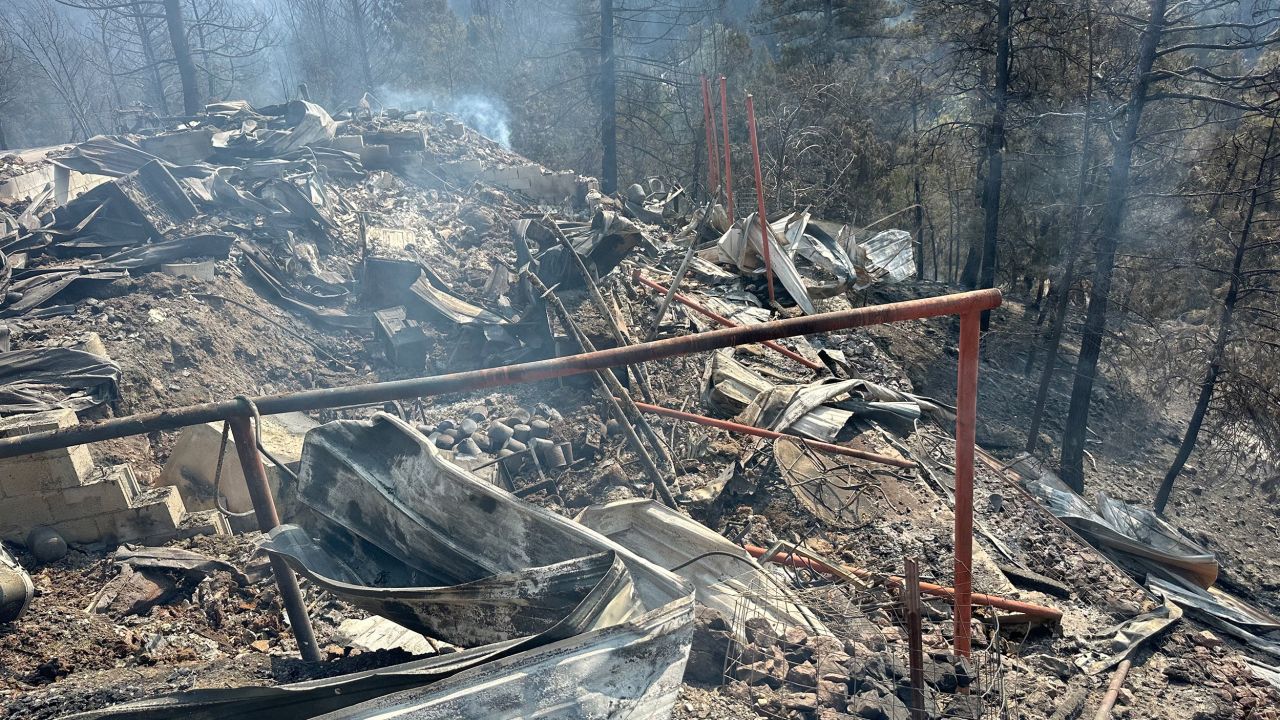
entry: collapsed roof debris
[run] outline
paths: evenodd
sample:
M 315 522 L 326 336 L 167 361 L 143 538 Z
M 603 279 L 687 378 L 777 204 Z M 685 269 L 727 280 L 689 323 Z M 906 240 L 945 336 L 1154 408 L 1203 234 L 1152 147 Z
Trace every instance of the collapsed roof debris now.
M 680 697 L 698 682 L 723 686 L 722 699 L 746 715 L 808 720 L 1007 717 L 1009 706 L 1084 690 L 1182 623 L 1181 605 L 1213 614 L 1202 588 L 1218 566 L 1167 528 L 1150 537 L 1132 506 L 1062 511 L 1052 493 L 1021 494 L 1004 468 L 965 479 L 951 432 L 966 411 L 917 391 L 900 366 L 849 327 L 986 310 L 1000 302 L 994 291 L 875 306 L 876 292 L 911 275 L 912 237 L 900 229 L 871 233 L 794 211 L 766 223 L 774 288 L 768 288 L 757 215 L 737 219 L 670 180 L 652 178 L 606 197 L 593 179 L 542 169 L 439 113 L 391 110 L 332 113 L 309 101 L 261 108 L 230 100 L 155 134 L 105 137 L 24 157 L 21 174 L 0 185 L 1 311 L 17 345 L 0 353 L 0 471 L 0 527 L 6 541 L 27 542 L 41 593 L 0 641 L 3 708 L 19 716 L 96 718 L 691 717 Z M 1141 587 L 1072 532 L 1186 571 L 1199 581 L 1190 590 L 1152 572 Z M 33 593 L 26 571 L 0 553 L 0 620 L 16 618 Z M 91 653 L 71 637 L 38 663 L 13 648 L 40 645 L 71 613 L 109 653 Z M 1232 636 L 1266 652 L 1269 624 L 1218 611 Z M 113 348 L 67 347 L 60 336 L 93 325 Z M 976 490 L 987 502 L 967 514 L 958 498 Z M 202 391 L 177 401 L 185 372 Z M 115 446 L 144 431 L 151 446 Z

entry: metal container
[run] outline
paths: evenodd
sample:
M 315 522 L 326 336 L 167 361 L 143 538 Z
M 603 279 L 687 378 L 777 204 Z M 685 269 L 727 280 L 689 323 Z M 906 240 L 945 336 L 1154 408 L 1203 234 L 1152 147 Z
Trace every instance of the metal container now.
M 34 594 L 34 587 L 29 575 L 15 559 L 0 544 L 0 623 L 6 623 L 18 620 L 26 611 Z

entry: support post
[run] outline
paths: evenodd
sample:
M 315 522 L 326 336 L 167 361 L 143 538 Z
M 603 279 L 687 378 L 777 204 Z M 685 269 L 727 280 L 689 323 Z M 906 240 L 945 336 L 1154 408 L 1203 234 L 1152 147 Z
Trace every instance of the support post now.
M 919 572 L 919 565 L 917 559 L 909 558 L 905 560 L 905 581 L 903 589 L 903 600 L 909 647 L 909 669 L 911 688 L 909 708 L 912 720 L 928 720 L 924 707 L 924 697 L 925 687 L 922 618 Z
M 269 486 L 249 416 L 236 415 L 228 418 L 229 423 L 259 528 L 265 534 L 281 524 Z M 296 577 L 291 569 L 283 559 L 273 554 L 269 554 L 273 574 L 276 580 L 282 601 L 302 658 L 309 662 L 319 662 L 321 657 L 314 633 Z
M 723 136 L 724 158 L 724 185 L 727 217 L 731 226 L 735 219 L 734 200 L 734 192 L 732 180 L 731 161 L 731 149 L 727 111 L 728 106 L 727 99 L 727 80 L 722 74 L 719 79 L 720 85 L 721 113 L 721 121 Z
M 709 83 L 706 77 L 702 75 L 701 82 L 701 87 L 704 106 L 704 130 L 706 139 L 708 159 L 708 195 L 714 199 L 719 195 L 719 154 L 716 139 L 716 135 Z
M 763 257 L 766 273 L 767 290 L 770 303 L 776 306 L 776 302 L 771 261 L 770 234 L 764 200 L 761 164 L 754 107 L 753 96 L 748 94 L 746 100 L 746 106 L 750 144 L 752 148 L 757 200 L 757 223 L 760 229 Z
M 954 619 L 953 640 L 956 653 L 967 658 L 971 651 L 972 542 L 973 534 L 973 490 L 976 435 L 976 409 L 980 332 L 980 313 L 970 311 L 960 314 L 960 333 L 957 390 L 957 414 L 955 438 L 954 569 Z

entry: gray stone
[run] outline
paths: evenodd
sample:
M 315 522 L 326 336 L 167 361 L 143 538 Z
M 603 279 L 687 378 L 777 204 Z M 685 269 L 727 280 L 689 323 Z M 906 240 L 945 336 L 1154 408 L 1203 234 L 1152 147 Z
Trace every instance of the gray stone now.
M 896 696 L 882 696 L 873 691 L 867 691 L 849 699 L 847 709 L 850 714 L 869 720 L 906 720 L 909 716 L 907 708 Z

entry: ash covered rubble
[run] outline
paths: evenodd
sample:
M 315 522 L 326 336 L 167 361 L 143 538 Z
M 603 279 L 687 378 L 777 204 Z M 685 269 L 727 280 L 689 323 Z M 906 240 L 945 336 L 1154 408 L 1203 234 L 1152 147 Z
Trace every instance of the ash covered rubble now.
M 1025 493 L 1009 468 L 979 466 L 973 578 L 976 591 L 969 657 L 957 652 L 952 605 L 953 406 L 915 392 L 904 368 L 864 336 L 843 331 L 641 363 L 533 385 L 471 390 L 423 400 L 263 416 L 256 425 L 268 483 L 284 524 L 261 536 L 233 438 L 222 422 L 194 424 L 133 449 L 63 449 L 0 462 L 24 464 L 0 483 L 0 534 L 24 564 L 0 562 L 0 604 L 14 619 L 0 637 L 5 710 L 19 717 L 505 717 L 509 716 L 870 718 L 1041 717 L 1102 694 L 1111 671 L 1172 631 L 1184 643 L 1177 606 L 1139 584 Z M 168 130 L 5 156 L 0 180 L 3 346 L 4 433 L 8 437 L 175 405 L 523 363 L 835 310 L 886 297 L 912 266 L 909 233 L 842 227 L 795 211 L 760 227 L 659 178 L 604 196 L 593 179 L 543 169 L 443 114 L 399 111 L 336 113 L 302 101 L 264 109 L 227 101 Z M 261 547 L 299 573 L 322 662 L 292 660 L 300 647 Z M 1229 658 L 1214 675 L 1250 684 L 1223 702 L 1260 709 L 1277 697 L 1217 638 L 1185 643 L 1195 658 Z M 904 560 L 920 561 L 920 588 L 904 579 Z M 1192 677 L 1186 664 L 1172 664 L 1167 677 Z M 282 347 L 277 360 L 255 337 Z

